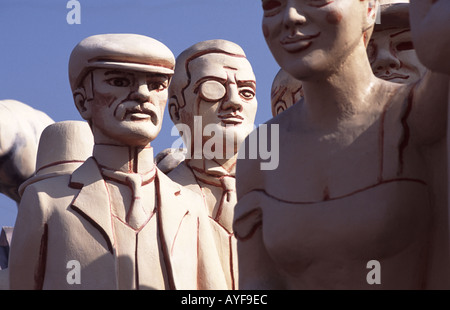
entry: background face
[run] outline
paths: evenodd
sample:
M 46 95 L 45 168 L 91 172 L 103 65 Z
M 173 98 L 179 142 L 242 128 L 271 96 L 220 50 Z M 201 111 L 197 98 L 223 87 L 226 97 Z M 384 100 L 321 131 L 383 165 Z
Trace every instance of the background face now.
M 164 110 L 168 94 L 167 90 L 169 81 L 168 76 L 142 72 L 126 71 L 111 69 L 97 69 L 93 71 L 92 85 L 94 97 L 91 103 L 91 120 L 96 143 L 117 143 L 134 146 L 144 146 L 156 138 L 161 128 Z
M 450 54 L 450 27 L 448 27 L 450 12 L 450 2 L 447 0 L 411 0 L 410 14 L 411 24 L 416 50 L 422 63 L 432 70 L 446 74 L 450 74 L 450 63 L 447 56 Z
M 318 73 L 331 73 L 336 68 L 336 64 L 342 63 L 356 46 L 362 42 L 363 38 L 364 18 L 367 14 L 365 11 L 367 2 L 348 0 L 333 1 L 329 0 L 263 0 L 262 4 L 264 11 L 262 26 L 264 35 L 271 51 L 280 66 L 294 77 L 301 80 L 307 80 Z
M 271 96 L 272 112 L 273 116 L 277 115 L 284 111 L 296 103 L 304 96 L 301 82 L 295 79 L 283 70 L 280 71 L 275 78 L 272 87 Z
M 190 115 L 197 115 L 202 117 L 202 133 L 206 126 L 215 125 L 216 130 L 222 132 L 224 138 L 229 137 L 234 139 L 236 152 L 244 139 L 253 129 L 254 122 L 257 108 L 256 91 L 256 82 L 254 73 L 250 64 L 246 58 L 238 57 L 215 53 L 211 53 L 200 57 L 191 61 L 189 65 L 189 71 L 191 75 L 191 83 L 184 93 L 186 100 L 186 105 L 185 109 L 190 109 Z M 204 137 L 202 142 L 206 142 L 211 137 Z
M 418 58 L 414 48 L 409 28 L 393 28 L 374 32 L 368 46 L 368 55 L 374 74 L 379 78 L 393 82 L 400 83 L 412 83 L 418 81 L 425 72 L 426 68 L 421 63 Z
M 264 123 L 271 118 L 270 95 L 271 84 L 279 68 L 265 42 L 261 29 L 262 8 L 260 1 L 224 0 L 110 0 L 106 1 L 100 0 L 81 1 L 81 24 L 68 25 L 66 18 L 71 9 L 66 9 L 67 1 L 61 0 L 42 0 L 38 2 L 25 0 L 0 0 L 0 38 L 2 45 L 0 52 L 0 99 L 16 99 L 44 112 L 56 121 L 73 120 L 82 120 L 74 104 L 69 82 L 67 69 L 70 53 L 77 43 L 88 36 L 104 33 L 134 33 L 149 36 L 160 41 L 169 47 L 176 57 L 189 46 L 201 41 L 220 38 L 235 42 L 243 48 L 252 66 L 258 81 L 257 95 L 259 103 L 256 124 Z M 174 125 L 165 111 L 161 131 L 156 139 L 151 143 L 155 154 L 172 145 L 180 136 L 171 136 L 171 130 Z M 0 226 L 13 225 L 17 211 L 15 203 L 5 196 L 0 195 Z M 31 81 L 24 83 L 24 76 L 31 77 Z

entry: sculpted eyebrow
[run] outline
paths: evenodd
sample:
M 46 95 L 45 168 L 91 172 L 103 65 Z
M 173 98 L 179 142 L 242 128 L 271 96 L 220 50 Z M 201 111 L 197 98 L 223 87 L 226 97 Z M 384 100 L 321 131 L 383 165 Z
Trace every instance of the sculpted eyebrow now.
M 108 71 L 104 73 L 105 77 L 107 75 L 115 75 L 119 74 L 126 75 L 127 73 L 122 71 L 116 70 L 111 70 L 113 71 Z
M 254 80 L 238 80 L 237 82 L 239 86 L 248 86 L 254 89 L 256 89 L 256 81 Z

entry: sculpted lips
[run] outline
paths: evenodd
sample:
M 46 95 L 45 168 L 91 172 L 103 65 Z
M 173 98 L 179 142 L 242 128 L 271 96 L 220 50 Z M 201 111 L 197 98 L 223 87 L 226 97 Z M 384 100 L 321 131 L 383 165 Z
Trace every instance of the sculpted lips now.
M 390 80 L 399 79 L 406 80 L 410 78 L 410 76 L 408 75 L 403 75 L 396 73 L 394 73 L 390 75 L 385 75 L 377 76 L 381 79 L 389 81 Z
M 320 36 L 320 31 L 319 33 L 312 35 L 295 34 L 286 36 L 281 39 L 280 42 L 284 49 L 289 53 L 297 53 L 305 50 L 311 46 L 312 42 L 311 40 L 312 40 Z
M 122 117 L 123 120 L 134 121 L 151 121 L 156 126 L 158 122 L 158 118 L 156 112 L 151 109 L 147 107 L 149 105 L 144 105 L 143 107 L 140 105 L 135 105 L 134 107 L 130 107 L 126 108 Z
M 226 124 L 233 125 L 238 125 L 242 123 L 244 119 L 243 117 L 237 114 L 236 114 L 228 113 L 230 114 L 225 114 L 217 116 L 222 120 L 222 123 L 228 125 Z

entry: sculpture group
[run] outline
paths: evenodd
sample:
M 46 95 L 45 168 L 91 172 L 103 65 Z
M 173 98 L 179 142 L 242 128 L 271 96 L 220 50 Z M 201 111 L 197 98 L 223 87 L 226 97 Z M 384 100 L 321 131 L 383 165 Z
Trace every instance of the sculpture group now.
M 263 0 L 263 35 L 280 69 L 271 89 L 272 119 L 266 123 L 269 134 L 259 134 L 262 128 L 253 129 L 257 109 L 255 73 L 241 46 L 225 40 L 208 40 L 190 46 L 176 58 L 163 43 L 140 34 L 98 34 L 82 40 L 73 50 L 69 62 L 69 80 L 76 108 L 85 122 L 61 122 L 49 125 L 41 135 L 33 172 L 9 190 L 20 204 L 7 264 L 9 279 L 1 277 L 10 289 L 377 289 L 429 289 L 450 287 L 447 152 L 447 113 L 449 101 L 448 22 L 450 7 L 445 1 L 365 0 Z M 186 151 L 167 149 L 155 158 L 151 144 L 160 133 L 165 108 L 180 132 Z M 261 170 L 262 156 L 251 157 L 238 150 L 261 144 L 271 148 L 270 131 L 279 132 L 279 163 L 276 169 Z M 367 281 L 367 262 L 375 260 L 382 266 L 382 282 L 374 286 Z M 80 263 L 80 282 L 74 285 L 67 277 L 67 264 L 74 261 Z M 435 57 L 429 57 L 429 45 L 435 45 Z M 448 39 L 429 41 L 438 34 Z M 376 24 L 377 13 L 381 11 L 381 24 Z

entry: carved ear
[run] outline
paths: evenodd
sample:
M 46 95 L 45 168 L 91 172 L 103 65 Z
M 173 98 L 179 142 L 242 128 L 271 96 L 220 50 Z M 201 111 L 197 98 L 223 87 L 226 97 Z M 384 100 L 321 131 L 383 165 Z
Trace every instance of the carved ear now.
M 76 107 L 83 119 L 88 120 L 90 120 L 92 115 L 91 110 L 91 103 L 88 99 L 84 88 L 77 88 L 73 93 L 74 100 Z
M 366 19 L 365 30 L 367 30 L 374 26 L 374 25 L 377 20 L 377 16 L 380 12 L 379 13 L 380 5 L 379 0 L 368 0 L 368 7 Z
M 168 108 L 170 117 L 172 121 L 176 124 L 180 122 L 180 117 L 179 110 L 180 108 L 176 96 L 174 96 L 169 99 Z

